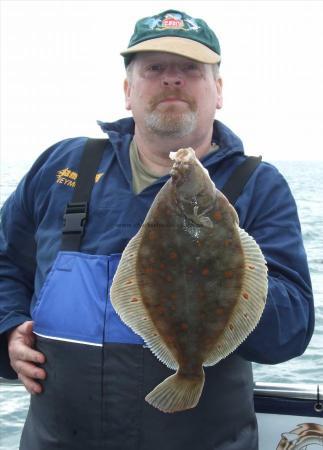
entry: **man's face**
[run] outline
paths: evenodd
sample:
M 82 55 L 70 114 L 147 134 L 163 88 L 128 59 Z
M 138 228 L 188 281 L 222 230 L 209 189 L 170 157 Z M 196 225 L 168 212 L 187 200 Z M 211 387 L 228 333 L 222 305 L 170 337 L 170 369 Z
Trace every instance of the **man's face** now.
M 160 136 L 180 138 L 190 134 L 200 127 L 209 129 L 213 121 L 215 110 L 222 107 L 222 82 L 220 78 L 216 80 L 211 66 L 193 61 L 181 56 L 159 52 L 138 53 L 132 63 L 130 74 L 124 85 L 126 104 L 126 108 L 132 111 L 136 125 Z

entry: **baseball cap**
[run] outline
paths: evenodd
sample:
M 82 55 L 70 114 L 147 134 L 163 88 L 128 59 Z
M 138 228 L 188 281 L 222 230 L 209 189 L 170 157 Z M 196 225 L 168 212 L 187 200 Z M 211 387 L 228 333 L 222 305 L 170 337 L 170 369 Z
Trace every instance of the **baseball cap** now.
M 192 17 L 183 12 L 170 9 L 153 16 L 143 18 L 137 21 L 134 32 L 126 50 L 120 53 L 124 57 L 125 67 L 129 64 L 135 53 L 152 51 L 165 52 L 180 55 L 199 62 L 211 64 L 219 63 L 221 59 L 221 54 L 219 42 L 217 37 L 204 20 Z

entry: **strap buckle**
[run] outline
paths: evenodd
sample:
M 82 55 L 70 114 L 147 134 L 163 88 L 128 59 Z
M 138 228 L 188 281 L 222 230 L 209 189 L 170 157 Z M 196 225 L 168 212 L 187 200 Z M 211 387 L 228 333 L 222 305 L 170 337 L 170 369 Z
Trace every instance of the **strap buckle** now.
M 67 204 L 63 218 L 64 218 L 63 234 L 76 234 L 83 235 L 86 221 L 87 217 L 88 207 L 88 202 L 73 202 Z

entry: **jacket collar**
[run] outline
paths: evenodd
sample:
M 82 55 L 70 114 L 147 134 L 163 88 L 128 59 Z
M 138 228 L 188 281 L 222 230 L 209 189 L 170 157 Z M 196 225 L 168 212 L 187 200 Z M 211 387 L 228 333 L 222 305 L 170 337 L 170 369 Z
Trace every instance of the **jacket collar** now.
M 131 170 L 129 154 L 129 147 L 134 134 L 135 124 L 132 117 L 127 117 L 114 122 L 108 122 L 96 121 L 104 133 L 108 134 L 110 140 L 120 164 L 121 169 L 129 183 L 131 183 Z M 242 142 L 239 137 L 234 134 L 229 128 L 219 121 L 215 119 L 213 126 L 213 131 L 212 142 L 214 142 L 220 147 L 217 151 L 205 156 L 201 161 L 206 168 L 214 170 L 219 162 L 232 156 L 233 155 L 243 155 L 244 151 Z M 160 178 L 159 182 L 163 182 L 170 177 L 166 175 Z

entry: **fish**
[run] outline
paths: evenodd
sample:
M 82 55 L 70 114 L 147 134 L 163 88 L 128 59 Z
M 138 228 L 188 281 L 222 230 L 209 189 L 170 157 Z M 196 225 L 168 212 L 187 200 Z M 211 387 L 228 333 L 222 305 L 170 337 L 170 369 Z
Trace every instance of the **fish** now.
M 237 213 L 226 197 L 218 190 L 192 148 L 183 148 L 168 154 L 173 163 L 168 180 L 157 194 L 138 232 L 129 242 L 123 252 L 113 280 L 110 292 L 111 303 L 121 319 L 136 333 L 141 336 L 154 355 L 165 365 L 176 372 L 168 377 L 146 395 L 145 400 L 154 407 L 165 413 L 173 413 L 194 408 L 198 404 L 205 381 L 204 367 L 215 365 L 234 351 L 257 326 L 265 306 L 268 286 L 266 261 L 257 243 L 246 231 L 239 227 L 239 219 Z

